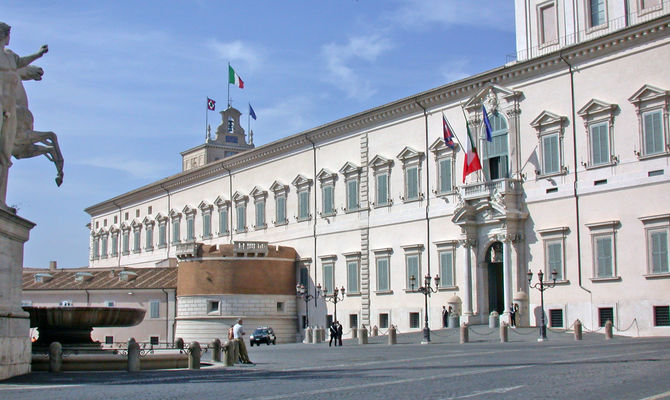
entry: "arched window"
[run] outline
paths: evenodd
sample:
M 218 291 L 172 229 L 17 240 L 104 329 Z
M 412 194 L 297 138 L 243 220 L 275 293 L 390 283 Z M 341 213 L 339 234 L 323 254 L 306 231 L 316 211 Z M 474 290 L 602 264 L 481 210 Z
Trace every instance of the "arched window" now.
M 510 177 L 509 176 L 508 135 L 508 126 L 504 117 L 497 112 L 488 114 L 492 130 L 491 134 L 492 138 L 492 142 L 485 142 L 483 158 L 483 168 L 488 179 L 492 180 Z M 482 125 L 482 137 L 486 138 L 486 127 Z

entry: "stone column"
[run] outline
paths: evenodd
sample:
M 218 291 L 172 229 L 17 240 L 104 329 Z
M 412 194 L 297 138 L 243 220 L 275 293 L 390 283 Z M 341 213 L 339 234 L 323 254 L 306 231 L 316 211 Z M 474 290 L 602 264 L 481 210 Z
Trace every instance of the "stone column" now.
M 503 243 L 503 279 L 504 301 L 504 312 L 500 319 L 508 323 L 510 323 L 509 307 L 513 300 L 512 259 L 512 235 L 507 234 L 502 237 Z
M 461 240 L 464 250 L 464 265 L 463 269 L 465 282 L 464 283 L 463 308 L 463 316 L 473 316 L 472 299 L 472 248 L 476 246 L 476 240 L 472 239 Z M 466 320 L 470 321 L 467 317 Z
M 28 240 L 30 231 L 35 224 L 16 215 L 12 210 L 0 205 L 0 346 L 3 350 L 3 355 L 0 359 L 0 380 L 30 372 L 31 355 L 30 326 L 29 314 L 21 309 L 22 287 L 23 250 L 24 243 Z

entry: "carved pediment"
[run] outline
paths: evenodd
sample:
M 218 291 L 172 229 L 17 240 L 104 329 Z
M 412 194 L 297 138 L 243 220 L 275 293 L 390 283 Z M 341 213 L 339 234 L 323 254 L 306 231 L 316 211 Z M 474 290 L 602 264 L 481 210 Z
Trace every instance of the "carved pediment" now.
M 277 180 L 270 186 L 270 191 L 274 192 L 275 194 L 284 193 L 288 192 L 289 187 L 286 185 Z
M 199 209 L 204 211 L 205 210 L 213 208 L 213 206 L 212 204 L 204 200 L 200 202 L 198 206 Z
M 221 196 L 217 196 L 215 200 L 214 201 L 214 205 L 215 205 L 220 208 L 225 206 L 229 205 L 230 201 L 226 200 Z
M 148 216 L 143 219 L 142 224 L 144 224 L 146 226 L 150 226 L 154 224 L 155 222 L 155 220 L 148 217 Z
M 560 128 L 567 121 L 567 117 L 558 115 L 551 112 L 545 110 L 540 113 L 530 124 L 534 128 L 539 131 L 545 128 L 554 125 L 558 125 Z
M 250 193 L 250 197 L 251 196 L 256 199 L 267 197 L 267 191 L 256 185 Z
M 324 182 L 329 181 L 333 181 L 337 180 L 337 173 L 335 173 L 329 170 L 324 168 L 317 174 L 317 179 L 323 183 Z
M 137 219 L 133 219 L 133 220 L 130 225 L 130 226 L 134 228 L 138 228 L 142 226 L 142 222 L 141 221 Z
M 576 113 L 586 119 L 590 117 L 595 115 L 608 113 L 611 114 L 618 108 L 618 105 L 610 103 L 605 102 L 597 99 L 592 99 Z
M 236 191 L 233 195 L 232 200 L 237 203 L 241 202 L 245 202 L 248 201 L 248 196 L 239 191 Z
M 454 147 L 453 149 L 447 146 L 446 145 L 443 138 L 441 138 L 441 137 L 437 139 L 430 145 L 429 150 L 435 154 L 438 155 L 442 154 L 446 152 L 457 152 L 459 148 L 459 144 L 455 141 L 454 142 Z
M 420 152 L 410 147 L 405 147 L 397 156 L 397 158 L 401 160 L 404 164 L 405 163 L 412 160 L 419 160 L 423 158 L 424 154 L 423 152 Z
M 361 171 L 361 167 L 359 167 L 350 162 L 346 162 L 343 166 L 339 171 L 342 175 L 349 176 L 355 174 L 360 174 Z
M 194 214 L 196 211 L 196 209 L 190 205 L 186 205 L 183 209 L 182 211 L 183 213 L 188 215 L 189 214 Z
M 375 155 L 369 163 L 369 166 L 374 169 L 387 168 L 389 168 L 393 166 L 393 160 L 385 158 L 385 157 L 379 155 Z
M 182 214 L 176 210 L 174 209 L 172 209 L 169 214 L 169 217 L 175 219 L 173 218 L 177 218 L 181 217 Z
M 483 104 L 486 106 L 489 113 L 497 112 L 501 101 L 510 102 L 521 95 L 521 93 L 508 88 L 489 83 L 481 90 L 467 101 L 464 107 L 468 112 L 473 112 L 479 110 Z
M 657 87 L 650 85 L 646 84 L 639 89 L 628 99 L 631 103 L 639 105 L 639 104 L 647 101 L 651 101 L 666 100 L 670 95 L 670 91 L 661 89 Z
M 292 182 L 292 184 L 298 188 L 301 188 L 305 186 L 309 186 L 312 184 L 312 180 L 307 178 L 301 174 L 299 174 Z

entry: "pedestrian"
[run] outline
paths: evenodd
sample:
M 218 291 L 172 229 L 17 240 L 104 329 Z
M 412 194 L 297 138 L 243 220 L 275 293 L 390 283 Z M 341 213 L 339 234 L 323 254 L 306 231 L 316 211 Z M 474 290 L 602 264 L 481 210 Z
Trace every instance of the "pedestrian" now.
M 239 318 L 237 322 L 233 328 L 233 333 L 234 339 L 238 345 L 240 357 L 241 362 L 245 364 L 254 364 L 250 360 L 247 351 L 243 336 L 245 335 L 243 327 L 243 320 Z
M 339 346 L 342 346 L 342 340 L 343 330 L 342 325 L 338 322 L 340 321 L 336 321 L 337 327 L 337 341 L 339 344 Z
M 516 312 L 517 308 L 515 308 L 515 304 L 513 303 L 512 303 L 509 308 L 510 320 L 510 324 L 512 327 L 516 327 Z
M 516 327 L 516 322 L 517 318 L 520 322 L 521 318 L 519 310 L 519 306 L 518 303 L 515 303 L 514 306 L 515 324 Z
M 448 326 L 449 310 L 447 310 L 446 306 L 443 306 L 442 311 L 442 316 L 443 328 L 447 328 Z
M 329 346 L 330 348 L 334 339 L 335 342 L 335 346 L 337 346 L 337 337 L 338 333 L 337 329 L 336 322 L 332 322 L 329 328 L 330 337 Z

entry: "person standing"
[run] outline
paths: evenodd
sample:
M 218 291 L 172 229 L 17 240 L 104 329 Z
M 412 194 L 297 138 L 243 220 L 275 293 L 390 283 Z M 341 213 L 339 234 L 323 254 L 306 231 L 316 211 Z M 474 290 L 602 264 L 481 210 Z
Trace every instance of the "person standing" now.
M 446 306 L 443 306 L 442 311 L 442 316 L 443 328 L 447 328 L 448 326 L 449 311 L 446 308 Z
M 338 322 L 340 321 L 336 321 L 337 327 L 337 341 L 339 344 L 339 346 L 342 346 L 342 340 L 343 330 L 342 325 Z
M 337 346 L 337 339 L 338 333 L 337 329 L 336 322 L 332 322 L 329 328 L 330 337 L 329 346 L 330 348 L 332 345 L 333 339 L 335 342 L 335 346 Z
M 512 327 L 516 327 L 516 310 L 515 305 L 516 304 L 512 303 L 509 308 L 510 320 L 510 324 Z
M 239 318 L 237 322 L 233 328 L 233 332 L 234 340 L 237 342 L 241 361 L 245 364 L 252 364 L 249 358 L 243 336 L 245 335 L 243 327 L 243 320 Z

